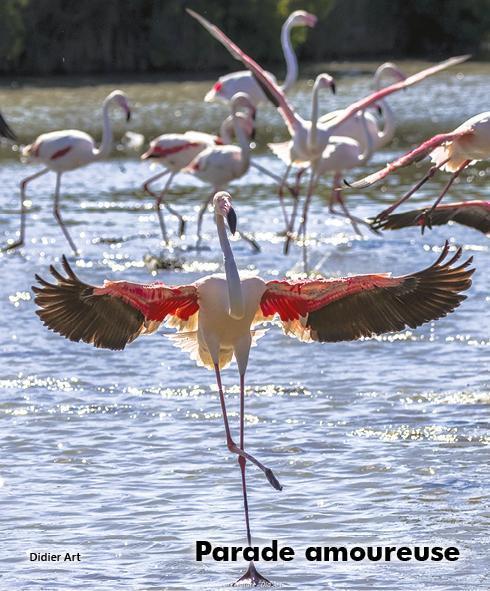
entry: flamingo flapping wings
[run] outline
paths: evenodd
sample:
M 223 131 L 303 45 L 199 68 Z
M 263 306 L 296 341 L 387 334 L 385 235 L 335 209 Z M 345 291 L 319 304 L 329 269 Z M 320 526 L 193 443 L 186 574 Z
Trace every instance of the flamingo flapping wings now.
M 41 287 L 33 287 L 39 317 L 48 328 L 73 341 L 81 341 L 97 347 L 120 350 L 140 336 L 155 332 L 163 321 L 177 329 L 175 343 L 190 354 L 198 363 L 215 371 L 224 423 L 228 450 L 238 455 L 241 472 L 248 546 L 252 545 L 250 529 L 245 471 L 247 459 L 263 471 L 270 484 L 278 491 L 282 488 L 274 473 L 244 449 L 245 376 L 251 345 L 257 337 L 254 327 L 264 322 L 277 321 L 286 333 L 303 341 L 333 342 L 357 339 L 417 326 L 442 317 L 453 311 L 466 297 L 461 293 L 471 286 L 471 258 L 460 264 L 461 249 L 448 259 L 449 247 L 446 243 L 438 259 L 426 269 L 406 275 L 372 274 L 338 278 L 291 281 L 267 281 L 259 277 L 239 276 L 226 230 L 225 219 L 232 233 L 236 232 L 237 220 L 229 194 L 223 191 L 216 194 L 213 201 L 218 236 L 223 253 L 225 274 L 207 276 L 189 285 L 169 286 L 162 283 L 141 284 L 124 281 L 107 281 L 101 286 L 90 285 L 78 278 L 66 259 L 62 258 L 63 274 L 51 266 L 54 284 L 36 275 Z M 234 442 L 228 420 L 220 372 L 235 356 L 240 376 L 240 424 L 238 445 Z M 269 582 L 255 570 L 253 562 L 240 581 L 256 585 Z

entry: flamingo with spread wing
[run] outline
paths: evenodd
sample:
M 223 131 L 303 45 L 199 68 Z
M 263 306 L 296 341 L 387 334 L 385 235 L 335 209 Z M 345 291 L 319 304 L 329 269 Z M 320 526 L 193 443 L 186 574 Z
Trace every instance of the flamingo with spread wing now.
M 473 269 L 469 268 L 471 258 L 456 266 L 461 249 L 448 259 L 449 245 L 445 245 L 438 259 L 426 269 L 406 275 L 372 274 L 338 278 L 291 281 L 266 281 L 260 277 L 240 276 L 227 235 L 225 219 L 232 234 L 236 231 L 237 219 L 228 192 L 218 192 L 213 199 L 217 231 L 224 259 L 224 275 L 207 276 L 189 285 L 169 286 L 159 282 L 146 285 L 124 281 L 106 281 L 103 286 L 94 286 L 80 280 L 63 256 L 64 275 L 54 268 L 50 269 L 56 281 L 51 283 L 36 275 L 41 287 L 33 287 L 39 317 L 48 328 L 73 341 L 81 341 L 97 347 L 120 350 L 140 336 L 154 333 L 164 320 L 178 331 L 173 337 L 176 345 L 190 354 L 192 359 L 215 372 L 228 449 L 237 456 L 240 467 L 248 546 L 252 546 L 246 483 L 246 460 L 261 469 L 274 489 L 281 490 L 281 485 L 272 471 L 246 450 L 244 438 L 245 378 L 251 345 L 257 337 L 254 328 L 264 322 L 277 321 L 286 334 L 306 342 L 334 342 L 359 339 L 419 325 L 442 317 L 453 311 L 466 297 L 460 293 L 470 288 Z M 240 381 L 239 444 L 233 439 L 228 419 L 220 372 L 234 357 L 237 363 Z M 256 569 L 252 561 L 239 583 L 257 585 L 270 583 Z
M 490 159 L 490 111 L 479 114 L 469 119 L 451 132 L 438 134 L 427 140 L 414 149 L 401 156 L 378 171 L 352 183 L 346 183 L 349 187 L 364 188 L 377 182 L 396 170 L 419 161 L 428 155 L 434 163 L 424 177 L 391 206 L 376 216 L 372 223 L 373 227 L 382 227 L 384 221 L 396 208 L 407 200 L 439 170 L 447 171 L 452 173 L 451 177 L 438 197 L 430 208 L 420 213 L 421 226 L 430 225 L 430 219 L 435 210 L 454 182 L 464 169 L 477 162 Z

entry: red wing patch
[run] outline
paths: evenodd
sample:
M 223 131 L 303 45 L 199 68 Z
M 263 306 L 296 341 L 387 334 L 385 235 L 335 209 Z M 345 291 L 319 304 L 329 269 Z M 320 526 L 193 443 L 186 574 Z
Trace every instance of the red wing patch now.
M 103 287 L 94 288 L 94 295 L 108 295 L 119 298 L 140 311 L 147 320 L 158 321 L 163 321 L 167 315 L 173 315 L 185 321 L 198 310 L 197 290 L 194 286 L 168 287 L 161 283 L 156 283 L 145 285 L 121 281 L 106 282 Z
M 197 142 L 190 142 L 183 144 L 174 146 L 166 148 L 161 147 L 157 145 L 152 150 L 147 153 L 147 158 L 153 157 L 154 158 L 164 158 L 169 156 L 183 151 L 189 148 L 201 145 Z
M 53 160 L 59 159 L 60 158 L 67 154 L 72 148 L 72 146 L 68 146 L 65 148 L 63 148 L 57 151 L 52 155 L 50 159 Z

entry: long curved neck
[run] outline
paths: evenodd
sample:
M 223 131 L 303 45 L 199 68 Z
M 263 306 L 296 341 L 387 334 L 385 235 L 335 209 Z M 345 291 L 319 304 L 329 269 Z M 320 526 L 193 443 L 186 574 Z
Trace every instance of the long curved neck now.
M 383 100 L 378 102 L 381 108 L 383 120 L 383 127 L 381 131 L 378 131 L 377 138 L 378 136 L 378 147 L 381 147 L 391 141 L 395 135 L 396 127 L 395 119 L 393 111 L 387 102 Z
M 96 159 L 101 159 L 106 157 L 111 153 L 113 141 L 112 124 L 109 116 L 109 112 L 110 100 L 105 99 L 103 106 L 103 129 L 102 140 L 100 146 L 94 150 L 94 155 Z
M 242 153 L 241 164 L 241 169 L 244 174 L 247 171 L 250 165 L 250 145 L 249 140 L 245 133 L 240 124 L 238 115 L 233 111 L 232 117 L 233 121 L 233 125 L 236 137 Z
M 220 215 L 216 215 L 216 222 L 219 240 L 223 255 L 226 279 L 227 281 L 229 301 L 229 315 L 235 319 L 241 319 L 244 315 L 244 305 L 240 279 L 238 271 L 231 247 L 227 236 L 224 218 Z
M 362 121 L 362 127 L 365 138 L 365 147 L 363 153 L 359 157 L 359 163 L 361 164 L 367 162 L 371 157 L 373 152 L 374 146 L 373 138 L 369 131 L 367 122 L 364 111 L 359 114 Z
M 378 102 L 381 109 L 383 120 L 383 126 L 382 130 L 378 130 L 377 138 L 378 142 L 378 148 L 379 148 L 388 143 L 393 139 L 396 129 L 395 119 L 393 111 L 389 105 L 384 99 Z M 376 90 L 379 90 L 383 87 L 382 82 L 383 75 L 388 72 L 392 72 L 394 67 L 391 63 L 387 63 L 380 66 L 376 71 L 374 77 L 374 85 Z
M 317 142 L 317 131 L 319 100 L 319 92 L 320 84 L 318 80 L 314 84 L 312 95 L 312 101 L 311 122 L 310 120 L 311 125 L 308 132 L 308 137 L 307 142 L 309 150 L 314 150 L 316 146 Z
M 298 76 L 298 64 L 296 55 L 292 46 L 291 37 L 292 19 L 288 18 L 282 26 L 281 35 L 281 43 L 286 63 L 286 77 L 281 87 L 282 91 L 286 92 L 292 87 L 296 81 Z

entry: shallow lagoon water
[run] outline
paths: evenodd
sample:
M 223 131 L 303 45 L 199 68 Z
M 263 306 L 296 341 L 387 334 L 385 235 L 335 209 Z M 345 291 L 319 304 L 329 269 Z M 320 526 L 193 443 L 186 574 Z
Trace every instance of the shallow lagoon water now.
M 249 450 L 274 469 L 285 488 L 275 493 L 256 469 L 248 470 L 253 536 L 257 545 L 276 540 L 297 550 L 294 562 L 258 565 L 261 571 L 283 589 L 487 590 L 490 584 L 488 569 L 489 347 L 489 237 L 455 224 L 421 235 L 416 228 L 358 239 L 346 222 L 327 213 L 328 179 L 316 195 L 310 220 L 310 261 L 324 275 L 388 271 L 401 274 L 431 265 L 447 237 L 473 258 L 477 270 L 467 301 L 450 317 L 418 329 L 362 342 L 302 345 L 272 326 L 253 351 L 247 376 L 246 439 Z M 123 354 L 71 343 L 47 331 L 38 320 L 30 290 L 35 272 L 43 272 L 65 252 L 75 262 L 51 213 L 54 177 L 47 174 L 29 187 L 28 243 L 21 251 L 0 256 L 0 304 L 3 329 L 0 333 L 0 529 L 0 588 L 12 590 L 134 590 L 222 589 L 242 574 L 244 564 L 194 562 L 194 543 L 200 538 L 227 545 L 245 544 L 239 473 L 235 458 L 227 452 L 213 374 L 198 367 L 160 333 L 134 342 Z M 152 272 L 143 257 L 163 252 L 151 200 L 139 190 L 144 179 L 156 172 L 129 153 L 116 154 L 115 158 L 63 176 L 62 210 L 82 254 L 76 261 L 77 273 L 89 282 L 100 283 L 106 277 L 146 282 L 157 279 L 176 285 L 220 269 L 221 257 L 210 214 L 205 221 L 207 251 L 193 251 L 196 210 L 209 189 L 182 175 L 175 184 L 174 203 L 189 219 L 189 234 L 182 243 L 175 239 L 176 223 L 167 216 L 175 247 L 167 256 L 180 262 L 181 269 Z M 487 109 L 489 66 L 470 64 L 402 93 L 389 102 L 400 113 L 397 140 L 372 160 L 370 171 L 413 143 Z M 44 130 L 76 126 L 100 135 L 100 101 L 114 85 L 67 86 L 55 81 L 52 86 L 0 90 L 2 111 L 26 143 Z M 240 228 L 254 234 L 263 251 L 255 255 L 243 241 L 232 242 L 239 266 L 272 278 L 301 271 L 301 251 L 296 245 L 288 258 L 281 255 L 281 215 L 270 180 L 252 172 L 232 187 Z M 135 102 L 135 117 L 130 129 L 152 137 L 166 130 L 214 129 L 227 110 L 199 102 L 209 83 L 119 83 Z M 459 547 L 461 560 L 450 563 L 308 563 L 300 556 L 308 545 L 435 545 Z M 37 169 L 20 163 L 8 147 L 2 148 L 0 234 L 2 244 L 17 232 L 18 181 Z M 347 196 L 354 214 L 369 217 L 416 181 L 428 162 L 389 177 L 385 185 Z M 489 199 L 488 162 L 470 169 L 452 189 L 449 199 Z M 339 97 L 324 97 L 325 110 L 357 98 L 369 82 L 364 64 L 357 75 L 340 76 Z M 286 136 L 273 109 L 261 110 L 258 142 Z M 35 564 L 27 559 L 28 552 L 81 552 L 81 563 Z M 223 373 L 232 424 L 238 425 L 238 375 L 234 365 Z M 419 193 L 413 204 L 427 203 L 448 179 L 442 174 Z M 282 166 L 262 149 L 255 155 L 259 163 L 280 173 Z M 292 99 L 307 114 L 308 83 L 302 83 Z M 116 135 L 126 129 L 118 118 Z

